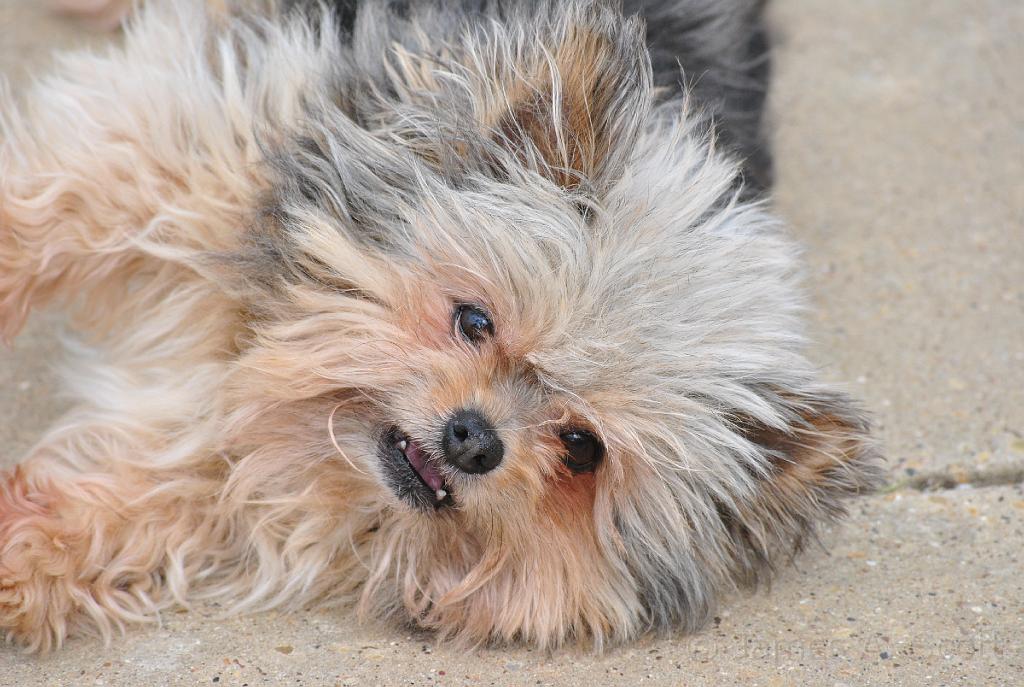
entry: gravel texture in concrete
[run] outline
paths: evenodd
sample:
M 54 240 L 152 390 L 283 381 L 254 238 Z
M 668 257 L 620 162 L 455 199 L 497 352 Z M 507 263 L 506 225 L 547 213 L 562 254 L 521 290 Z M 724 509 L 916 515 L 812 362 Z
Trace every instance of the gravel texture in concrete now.
M 808 280 L 814 304 L 812 332 L 820 343 L 815 354 L 832 378 L 845 381 L 873 413 L 890 468 L 890 487 L 856 503 L 846 524 L 822 532 L 821 541 L 781 574 L 772 588 L 726 602 L 711 628 L 695 636 L 652 638 L 596 656 L 569 652 L 541 654 L 520 648 L 460 653 L 398 626 L 360 625 L 344 610 L 220 619 L 216 606 L 164 617 L 161 627 L 135 629 L 108 649 L 93 640 L 73 640 L 59 654 L 38 658 L 0 647 L 0 685 L 433 685 L 494 684 L 687 685 L 1019 684 L 1024 671 L 1024 491 L 1024 79 L 1024 4 L 994 0 L 870 0 L 843 4 L 827 0 L 772 0 L 769 13 L 777 45 L 772 105 L 778 172 L 777 206 L 807 248 Z M 13 464 L 61 410 L 52 366 L 59 360 L 58 317 L 39 317 L 0 359 L 0 462 Z M 18 90 L 30 75 L 44 73 L 53 49 L 103 41 L 31 0 L 0 0 L 0 69 Z

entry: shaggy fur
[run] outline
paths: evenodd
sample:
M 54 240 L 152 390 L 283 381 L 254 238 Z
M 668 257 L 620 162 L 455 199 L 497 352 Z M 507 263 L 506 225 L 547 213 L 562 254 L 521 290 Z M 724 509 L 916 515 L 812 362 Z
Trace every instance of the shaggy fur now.
M 0 629 L 30 650 L 50 650 L 71 634 L 114 631 L 198 599 L 215 599 L 239 611 L 343 602 L 369 615 L 400 617 L 467 644 L 520 641 L 543 647 L 628 640 L 652 628 L 699 629 L 723 592 L 758 580 L 793 554 L 818 523 L 841 514 L 845 498 L 870 488 L 878 475 L 864 422 L 847 398 L 819 382 L 804 354 L 794 248 L 750 185 L 769 178 L 756 122 L 765 70 L 755 0 L 626 2 L 626 10 L 655 17 L 649 28 L 612 2 L 375 2 L 249 7 L 150 0 L 128 22 L 123 49 L 63 56 L 55 75 L 36 84 L 17 108 L 8 95 L 0 100 L 0 329 L 13 338 L 30 310 L 55 301 L 67 306 L 81 335 L 66 380 L 79 401 L 0 485 Z M 487 474 L 466 474 L 443 460 L 440 433 L 449 415 L 465 407 L 484 414 L 505 446 L 502 464 Z M 446 501 L 425 509 L 394 488 L 382 461 L 392 426 L 418 444 L 447 487 Z M 605 445 L 595 470 L 572 472 L 559 436 L 569 428 L 588 430 Z M 475 304 L 490 314 L 494 336 L 469 343 L 452 324 L 460 304 Z

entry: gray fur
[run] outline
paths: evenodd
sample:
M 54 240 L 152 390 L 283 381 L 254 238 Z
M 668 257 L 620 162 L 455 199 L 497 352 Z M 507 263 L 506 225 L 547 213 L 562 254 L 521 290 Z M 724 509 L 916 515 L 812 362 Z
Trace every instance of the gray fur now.
M 768 40 L 762 17 L 764 0 L 608 0 L 607 6 L 620 8 L 624 16 L 638 15 L 646 24 L 646 37 L 655 84 L 664 90 L 661 98 L 677 100 L 685 96 L 691 99 L 693 106 L 709 113 L 723 145 L 734 152 L 744 163 L 746 190 L 754 193 L 769 189 L 772 178 L 772 164 L 764 129 L 764 110 L 769 74 Z M 382 14 L 407 20 L 414 18 L 429 28 L 440 41 L 453 36 L 462 22 L 498 17 L 535 16 L 545 4 L 544 0 L 421 0 L 374 3 L 361 0 L 336 0 L 327 4 L 333 9 L 337 28 L 344 36 L 354 31 L 358 15 L 373 12 L 372 31 L 389 30 L 393 22 L 381 20 Z M 308 10 L 319 3 L 312 0 L 294 0 L 292 7 Z M 440 10 L 439 17 L 424 21 L 425 16 Z M 379 9 L 366 7 L 378 3 Z

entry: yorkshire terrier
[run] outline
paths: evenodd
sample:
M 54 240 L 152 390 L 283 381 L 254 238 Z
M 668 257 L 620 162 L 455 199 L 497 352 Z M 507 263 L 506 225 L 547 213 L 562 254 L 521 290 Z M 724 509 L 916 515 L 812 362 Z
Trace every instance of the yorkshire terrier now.
M 72 53 L 24 95 L 0 95 L 0 330 L 9 340 L 34 308 L 60 302 L 79 333 L 66 383 L 79 400 L 0 485 L 0 631 L 29 650 L 50 650 L 72 634 L 114 632 L 172 607 L 211 598 L 240 611 L 345 603 L 367 616 L 401 618 L 462 644 L 604 645 L 660 628 L 699 629 L 724 592 L 760 580 L 794 554 L 818 524 L 841 515 L 846 499 L 876 485 L 880 472 L 864 418 L 847 397 L 823 383 L 805 354 L 797 251 L 766 203 L 771 171 L 760 124 L 768 66 L 760 0 L 489 0 L 218 2 L 149 0 L 127 19 L 123 44 L 100 54 Z

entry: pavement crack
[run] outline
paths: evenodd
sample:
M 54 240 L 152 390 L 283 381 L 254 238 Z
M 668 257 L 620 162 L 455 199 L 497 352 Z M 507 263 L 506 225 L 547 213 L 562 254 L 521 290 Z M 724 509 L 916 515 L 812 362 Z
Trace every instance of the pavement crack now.
M 894 480 L 881 489 L 881 493 L 910 490 L 917 491 L 940 491 L 956 489 L 966 485 L 974 487 L 987 487 L 1012 485 L 1024 483 L 1024 465 L 1006 465 L 984 469 L 960 466 L 937 471 L 926 471 Z

